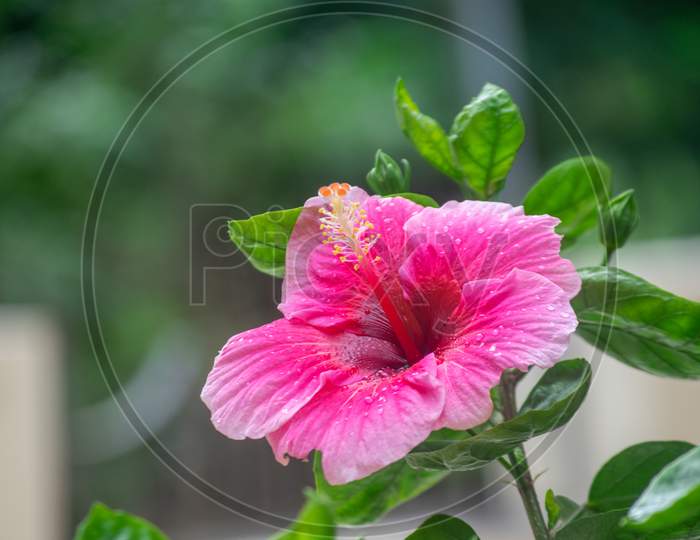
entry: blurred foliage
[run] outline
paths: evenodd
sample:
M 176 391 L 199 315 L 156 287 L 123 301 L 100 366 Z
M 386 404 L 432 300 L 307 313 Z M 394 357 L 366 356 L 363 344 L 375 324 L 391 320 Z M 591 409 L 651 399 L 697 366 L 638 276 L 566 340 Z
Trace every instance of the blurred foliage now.
M 460 80 L 459 42 L 428 28 L 388 19 L 344 16 L 298 21 L 256 33 L 213 54 L 178 81 L 150 111 L 126 147 L 107 193 L 98 235 L 96 285 L 106 343 L 124 381 L 137 370 L 155 336 L 180 319 L 190 323 L 210 347 L 193 360 L 205 374 L 215 350 L 232 333 L 275 317 L 270 281 L 249 268 L 217 273 L 209 280 L 207 308 L 189 307 L 189 208 L 196 203 L 234 203 L 256 214 L 274 205 L 296 207 L 321 184 L 337 179 L 362 184 L 378 147 L 412 162 L 413 191 L 439 196 L 457 196 L 456 186 L 432 172 L 399 132 L 392 105 L 392 89 L 397 76 L 402 75 L 421 104 L 443 123 L 486 81 L 472 72 L 469 89 Z M 200 43 L 248 18 L 293 4 L 285 0 L 184 2 L 5 0 L 0 8 L 0 300 L 52 305 L 66 333 L 69 410 L 97 402 L 107 396 L 85 333 L 80 294 L 80 250 L 84 217 L 95 177 L 114 136 L 141 97 L 163 73 Z M 697 203 L 700 198 L 699 124 L 700 7 L 690 2 L 640 3 L 629 1 L 564 4 L 547 0 L 517 4 L 525 50 L 517 52 L 563 101 L 597 153 L 612 165 L 617 192 L 634 187 L 642 220 L 637 237 L 700 234 Z M 144 449 L 100 466 L 74 464 L 71 473 L 75 520 L 96 496 L 110 503 L 151 504 L 155 514 L 179 495 L 151 496 L 173 481 Z M 203 469 L 228 460 L 230 446 L 211 431 L 195 391 L 182 423 L 162 435 L 177 448 L 190 449 L 187 439 L 199 437 L 207 452 L 196 451 Z M 570 144 L 546 109 L 532 98 L 532 118 L 525 118 L 534 140 L 538 173 L 572 154 Z M 453 17 L 455 3 L 442 0 L 429 9 Z M 537 178 L 523 179 L 523 193 Z

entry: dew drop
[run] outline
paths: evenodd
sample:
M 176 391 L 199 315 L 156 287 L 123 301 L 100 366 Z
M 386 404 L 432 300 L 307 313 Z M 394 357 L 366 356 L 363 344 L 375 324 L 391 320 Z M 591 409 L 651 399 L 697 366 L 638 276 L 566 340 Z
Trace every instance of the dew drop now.
M 370 396 L 365 396 L 364 399 L 365 403 L 369 404 L 373 403 L 373 398 Z
M 555 310 L 555 307 L 552 305 L 550 304 L 546 306 L 546 309 L 551 312 Z
M 484 233 L 484 229 L 483 227 L 479 227 L 477 230 L 478 235 L 479 234 L 483 234 Z
M 496 345 L 492 345 L 489 347 L 489 351 L 491 352 L 495 352 L 496 350 Z

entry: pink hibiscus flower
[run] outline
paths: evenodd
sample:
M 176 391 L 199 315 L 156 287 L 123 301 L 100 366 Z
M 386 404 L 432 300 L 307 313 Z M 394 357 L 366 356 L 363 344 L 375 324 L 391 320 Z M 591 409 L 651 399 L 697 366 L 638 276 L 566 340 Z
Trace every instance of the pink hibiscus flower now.
M 345 184 L 332 184 L 307 201 L 288 242 L 281 319 L 231 337 L 217 357 L 201 395 L 211 412 L 213 425 L 231 439 L 267 438 L 279 462 L 286 463 L 289 456 L 305 460 L 313 449 L 321 451 L 323 468 L 329 483 L 338 484 L 362 478 L 405 456 L 433 431 L 445 427 L 463 431 L 489 419 L 493 407 L 489 392 L 506 368 L 550 367 L 561 357 L 578 322 L 568 302 L 580 289 L 580 280 L 572 264 L 559 256 L 560 238 L 553 230 L 558 220 L 550 216 L 525 216 L 522 208 L 494 202 L 449 202 L 440 208 L 425 208 L 403 198 L 381 198 Z

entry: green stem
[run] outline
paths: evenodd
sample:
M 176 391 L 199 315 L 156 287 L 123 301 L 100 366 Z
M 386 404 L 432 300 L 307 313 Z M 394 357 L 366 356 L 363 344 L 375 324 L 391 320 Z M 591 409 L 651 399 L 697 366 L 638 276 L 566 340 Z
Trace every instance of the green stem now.
M 508 464 L 506 468 L 515 480 L 517 488 L 522 500 L 533 533 L 536 540 L 550 540 L 550 535 L 543 516 L 523 446 L 519 445 L 508 454 Z M 515 389 L 519 381 L 525 374 L 515 370 L 508 370 L 503 373 L 500 387 L 502 402 L 503 416 L 505 420 L 513 419 L 517 413 Z
M 466 179 L 462 178 L 463 179 L 457 179 L 456 181 L 464 198 L 464 200 L 482 200 L 474 190 L 472 190 L 466 182 Z

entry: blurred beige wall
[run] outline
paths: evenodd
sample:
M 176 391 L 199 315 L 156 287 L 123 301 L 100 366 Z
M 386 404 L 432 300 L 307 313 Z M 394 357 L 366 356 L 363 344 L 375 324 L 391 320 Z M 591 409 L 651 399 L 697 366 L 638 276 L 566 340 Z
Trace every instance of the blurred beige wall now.
M 63 343 L 52 319 L 40 309 L 3 305 L 0 309 L 0 428 L 3 437 L 0 446 L 0 477 L 2 481 L 0 492 L 0 520 L 3 538 L 15 540 L 58 540 L 64 538 L 66 507 L 64 481 L 65 454 L 64 449 L 64 437 L 65 433 L 62 366 Z

